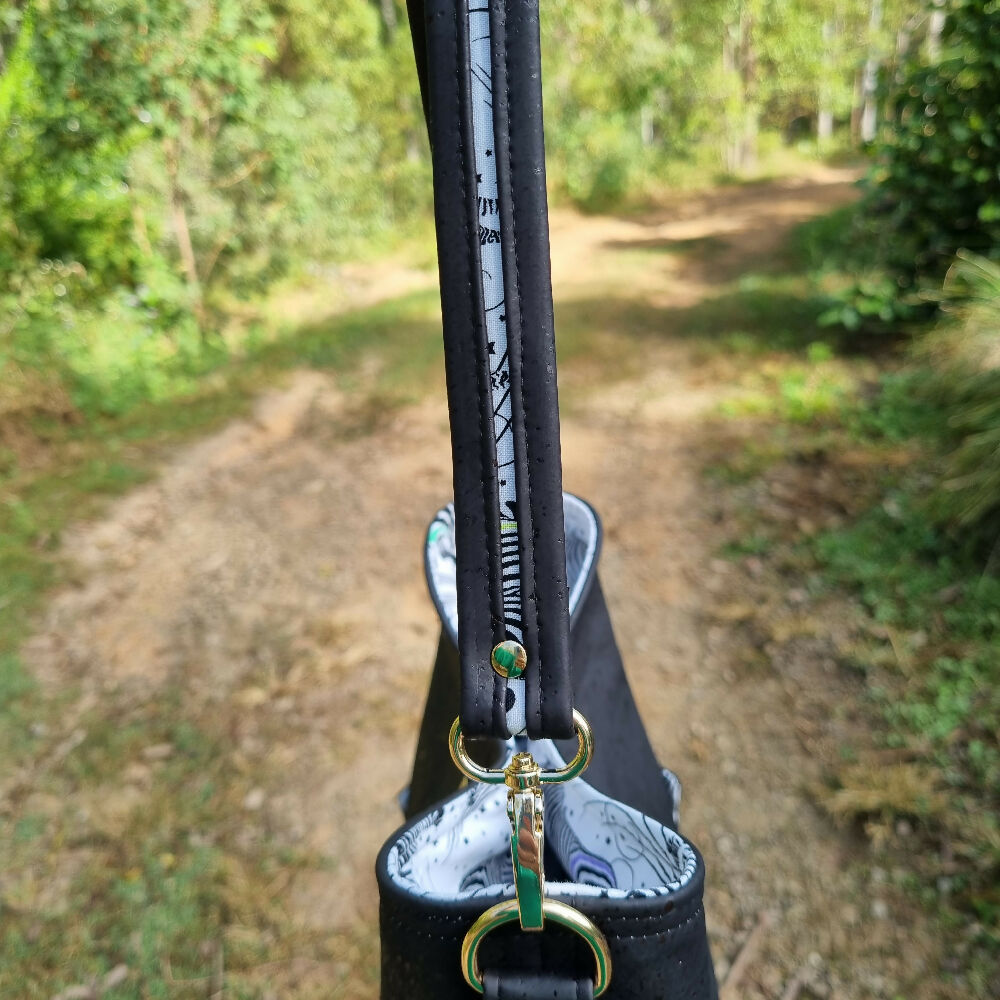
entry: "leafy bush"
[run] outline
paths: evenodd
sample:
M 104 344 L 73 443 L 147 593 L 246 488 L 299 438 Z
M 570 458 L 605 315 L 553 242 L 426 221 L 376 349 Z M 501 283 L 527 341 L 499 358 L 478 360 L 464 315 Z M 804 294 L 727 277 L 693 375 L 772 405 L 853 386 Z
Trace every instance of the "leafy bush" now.
M 929 402 L 946 417 L 943 433 L 951 449 L 942 478 L 932 498 L 931 508 L 938 521 L 959 530 L 970 530 L 982 537 L 991 552 L 1000 544 L 1000 265 L 985 258 L 962 252 L 946 280 L 944 301 L 959 299 L 950 309 L 951 317 L 938 335 L 930 339 L 920 352 L 933 364 L 935 375 L 928 387 Z
M 100 113 L 68 98 L 76 78 L 69 72 L 59 72 L 48 56 L 54 47 L 60 47 L 62 70 L 67 70 L 84 47 L 116 46 L 123 30 L 120 19 L 104 18 L 105 28 L 91 27 L 89 39 L 81 25 L 67 23 L 63 37 L 54 40 L 44 15 L 29 5 L 0 82 L 0 225 L 0 275 L 19 271 L 39 259 L 58 258 L 82 262 L 93 275 L 113 281 L 128 278 L 137 252 L 129 236 L 130 215 L 122 169 L 136 121 L 120 121 L 114 130 L 97 121 Z M 118 108 L 129 103 L 119 88 L 104 83 L 110 104 Z
M 366 0 L 351 0 L 331 6 L 294 1 L 287 9 L 259 0 L 217 0 L 201 5 L 175 0 L 154 4 L 125 0 L 110 15 L 104 0 L 38 0 L 0 14 L 0 321 L 0 414 L 21 431 L 0 433 L 0 450 L 39 415 L 63 419 L 122 413 L 142 402 L 176 398 L 226 355 L 221 339 L 211 333 L 225 301 L 259 292 L 275 279 L 310 264 L 350 258 L 362 245 L 410 220 L 429 204 L 428 164 L 413 141 L 417 124 L 416 77 L 393 71 L 402 54 L 411 59 L 405 21 L 387 34 L 378 10 Z
M 948 0 L 939 57 L 931 63 L 923 53 L 916 53 L 888 83 L 887 103 L 891 111 L 890 122 L 876 151 L 876 164 L 867 180 L 867 194 L 834 244 L 854 279 L 848 287 L 838 289 L 821 321 L 854 330 L 861 328 L 885 330 L 887 324 L 930 318 L 936 309 L 936 290 L 959 250 L 1000 258 L 1000 4 L 995 0 Z
M 894 113 L 891 128 L 881 151 L 877 190 L 869 205 L 880 212 L 886 260 L 910 287 L 923 277 L 940 278 L 959 249 L 1000 256 L 1000 4 L 994 0 L 950 0 L 941 38 L 941 57 L 936 63 L 911 62 L 893 94 Z
M 885 473 L 877 504 L 852 523 L 819 536 L 812 545 L 827 578 L 856 592 L 871 621 L 867 634 L 884 638 L 891 651 L 882 664 L 873 654 L 860 657 L 885 720 L 889 745 L 907 755 L 906 773 L 920 778 L 916 790 L 936 797 L 935 809 L 918 809 L 886 795 L 884 762 L 868 775 L 849 773 L 835 803 L 862 814 L 868 807 L 853 782 L 888 814 L 914 818 L 935 849 L 944 844 L 954 859 L 942 890 L 925 889 L 926 898 L 939 910 L 957 906 L 966 925 L 972 968 L 989 969 L 975 994 L 996 996 L 995 962 L 1000 944 L 1000 901 L 996 889 L 1000 868 L 1000 613 L 1000 293 L 1000 263 L 961 250 L 936 298 L 944 312 L 937 326 L 915 344 L 903 369 L 883 378 L 879 395 L 844 411 L 854 439 L 908 444 L 914 459 L 906 468 Z M 934 867 L 917 860 L 915 870 L 922 874 Z
M 898 275 L 887 265 L 880 221 L 872 216 L 869 204 L 872 181 L 868 177 L 866 197 L 858 204 L 849 205 L 823 216 L 807 221 L 795 231 L 794 248 L 819 289 L 824 307 L 817 317 L 819 326 L 841 328 L 849 333 L 886 333 L 891 323 L 893 331 L 899 322 L 913 320 L 933 312 L 933 304 L 904 288 Z
M 151 267 L 139 273 L 135 289 L 122 286 L 96 296 L 94 278 L 78 263 L 43 261 L 33 272 L 15 275 L 6 294 L 0 294 L 0 376 L 11 391 L 5 393 L 0 418 L 22 422 L 41 416 L 66 418 L 78 413 L 88 416 L 120 414 L 139 403 L 175 397 L 195 387 L 197 376 L 219 363 L 226 353 L 219 339 L 204 337 L 185 302 L 187 292 L 179 278 L 168 269 Z

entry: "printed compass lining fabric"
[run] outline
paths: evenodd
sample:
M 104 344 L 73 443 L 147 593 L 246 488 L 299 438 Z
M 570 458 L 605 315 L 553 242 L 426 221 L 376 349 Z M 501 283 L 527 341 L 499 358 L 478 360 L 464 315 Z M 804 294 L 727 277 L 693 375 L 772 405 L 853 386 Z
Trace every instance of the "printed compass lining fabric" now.
M 506 324 L 498 177 L 496 164 L 493 115 L 490 20 L 488 0 L 467 0 L 467 13 L 469 24 L 472 117 L 478 206 L 481 279 L 490 367 L 490 384 L 498 474 L 504 620 L 508 637 L 522 642 L 520 561 L 518 548 L 517 491 L 513 437 L 510 365 Z M 523 733 L 526 727 L 524 679 L 509 679 L 507 688 L 513 703 L 507 712 L 507 726 L 511 733 Z
M 456 580 L 456 552 L 454 514 L 454 505 L 450 503 L 436 514 L 429 527 L 426 541 L 425 562 L 434 602 L 453 642 L 457 645 L 458 623 Z M 572 494 L 563 493 L 567 579 L 569 587 L 569 609 L 571 616 L 579 605 L 591 576 L 590 571 L 598 552 L 600 534 L 596 515 L 588 504 Z
M 597 791 L 580 778 L 561 786 L 553 785 L 545 787 L 546 838 L 571 881 L 546 881 L 546 895 L 565 898 L 583 895 L 597 895 L 610 898 L 665 896 L 689 883 L 697 868 L 697 857 L 691 845 L 675 831 Z M 387 854 L 388 876 L 405 891 L 446 900 L 514 893 L 510 845 L 510 823 L 506 811 L 506 786 L 476 784 L 443 803 L 408 828 Z M 544 768 L 557 768 L 565 764 L 552 742 L 514 739 L 508 745 L 510 753 L 527 748 Z

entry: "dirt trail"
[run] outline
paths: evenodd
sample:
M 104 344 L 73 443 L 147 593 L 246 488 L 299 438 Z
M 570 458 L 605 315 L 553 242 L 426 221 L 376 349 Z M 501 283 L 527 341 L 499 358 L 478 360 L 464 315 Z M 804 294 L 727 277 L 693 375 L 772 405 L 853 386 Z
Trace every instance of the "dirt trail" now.
M 237 705 L 232 751 L 258 768 L 246 805 L 246 824 L 311 853 L 317 864 L 294 874 L 283 895 L 294 920 L 323 933 L 373 936 L 377 906 L 371 867 L 376 848 L 400 820 L 392 795 L 406 783 L 436 637 L 436 620 L 422 582 L 420 545 L 427 520 L 449 493 L 447 414 L 440 393 L 361 434 L 351 428 L 351 403 L 321 374 L 302 372 L 260 400 L 254 416 L 174 456 L 156 482 L 125 497 L 100 523 L 80 525 L 65 541 L 65 554 L 77 567 L 78 585 L 56 596 L 26 656 L 45 685 L 81 678 L 92 697 L 110 689 L 145 692 L 179 682 L 190 706 Z M 920 957 L 878 884 L 869 887 L 857 844 L 822 817 L 807 794 L 823 768 L 802 728 L 821 726 L 840 696 L 835 666 L 824 643 L 804 641 L 761 651 L 748 641 L 733 595 L 741 585 L 732 564 L 717 559 L 717 510 L 700 474 L 699 442 L 708 413 L 730 386 L 698 372 L 690 346 L 669 340 L 652 349 L 642 376 L 574 403 L 564 425 L 565 486 L 594 502 L 607 528 L 602 571 L 625 658 L 657 751 L 686 783 L 682 827 L 706 854 L 709 873 L 707 908 L 721 979 L 765 909 L 774 910 L 759 951 L 730 997 L 891 997 L 919 972 Z M 652 218 L 610 219 L 556 212 L 553 221 L 556 299 L 625 292 L 652 304 L 692 305 L 776 249 L 792 223 L 849 198 L 849 175 L 826 170 L 808 178 L 721 191 Z M 683 246 L 710 239 L 712 268 L 670 253 L 648 255 L 641 270 L 622 248 Z M 280 996 L 305 996 L 309 972 L 285 982 Z M 362 976 L 346 995 L 373 998 L 378 985 Z M 568 391 L 586 364 L 581 361 L 560 371 Z

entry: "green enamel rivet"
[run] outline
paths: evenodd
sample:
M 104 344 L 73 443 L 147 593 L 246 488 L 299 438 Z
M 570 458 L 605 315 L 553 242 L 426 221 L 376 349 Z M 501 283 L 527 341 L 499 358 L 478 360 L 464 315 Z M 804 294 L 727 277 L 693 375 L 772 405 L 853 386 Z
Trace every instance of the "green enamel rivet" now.
M 511 640 L 506 640 L 496 645 L 491 654 L 491 663 L 494 670 L 502 676 L 510 678 L 520 677 L 524 672 L 527 662 L 527 655 L 525 649 L 518 642 Z

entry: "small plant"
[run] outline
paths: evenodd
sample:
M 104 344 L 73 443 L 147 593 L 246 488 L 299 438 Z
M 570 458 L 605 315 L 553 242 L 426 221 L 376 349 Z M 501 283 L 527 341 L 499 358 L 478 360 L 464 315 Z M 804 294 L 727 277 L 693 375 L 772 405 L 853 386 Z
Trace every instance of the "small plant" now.
M 921 350 L 933 364 L 936 374 L 927 388 L 928 400 L 941 411 L 945 419 L 944 433 L 951 450 L 929 506 L 937 521 L 955 531 L 970 533 L 987 546 L 993 563 L 1000 536 L 1000 264 L 963 251 L 949 272 L 942 297 L 950 320 Z

